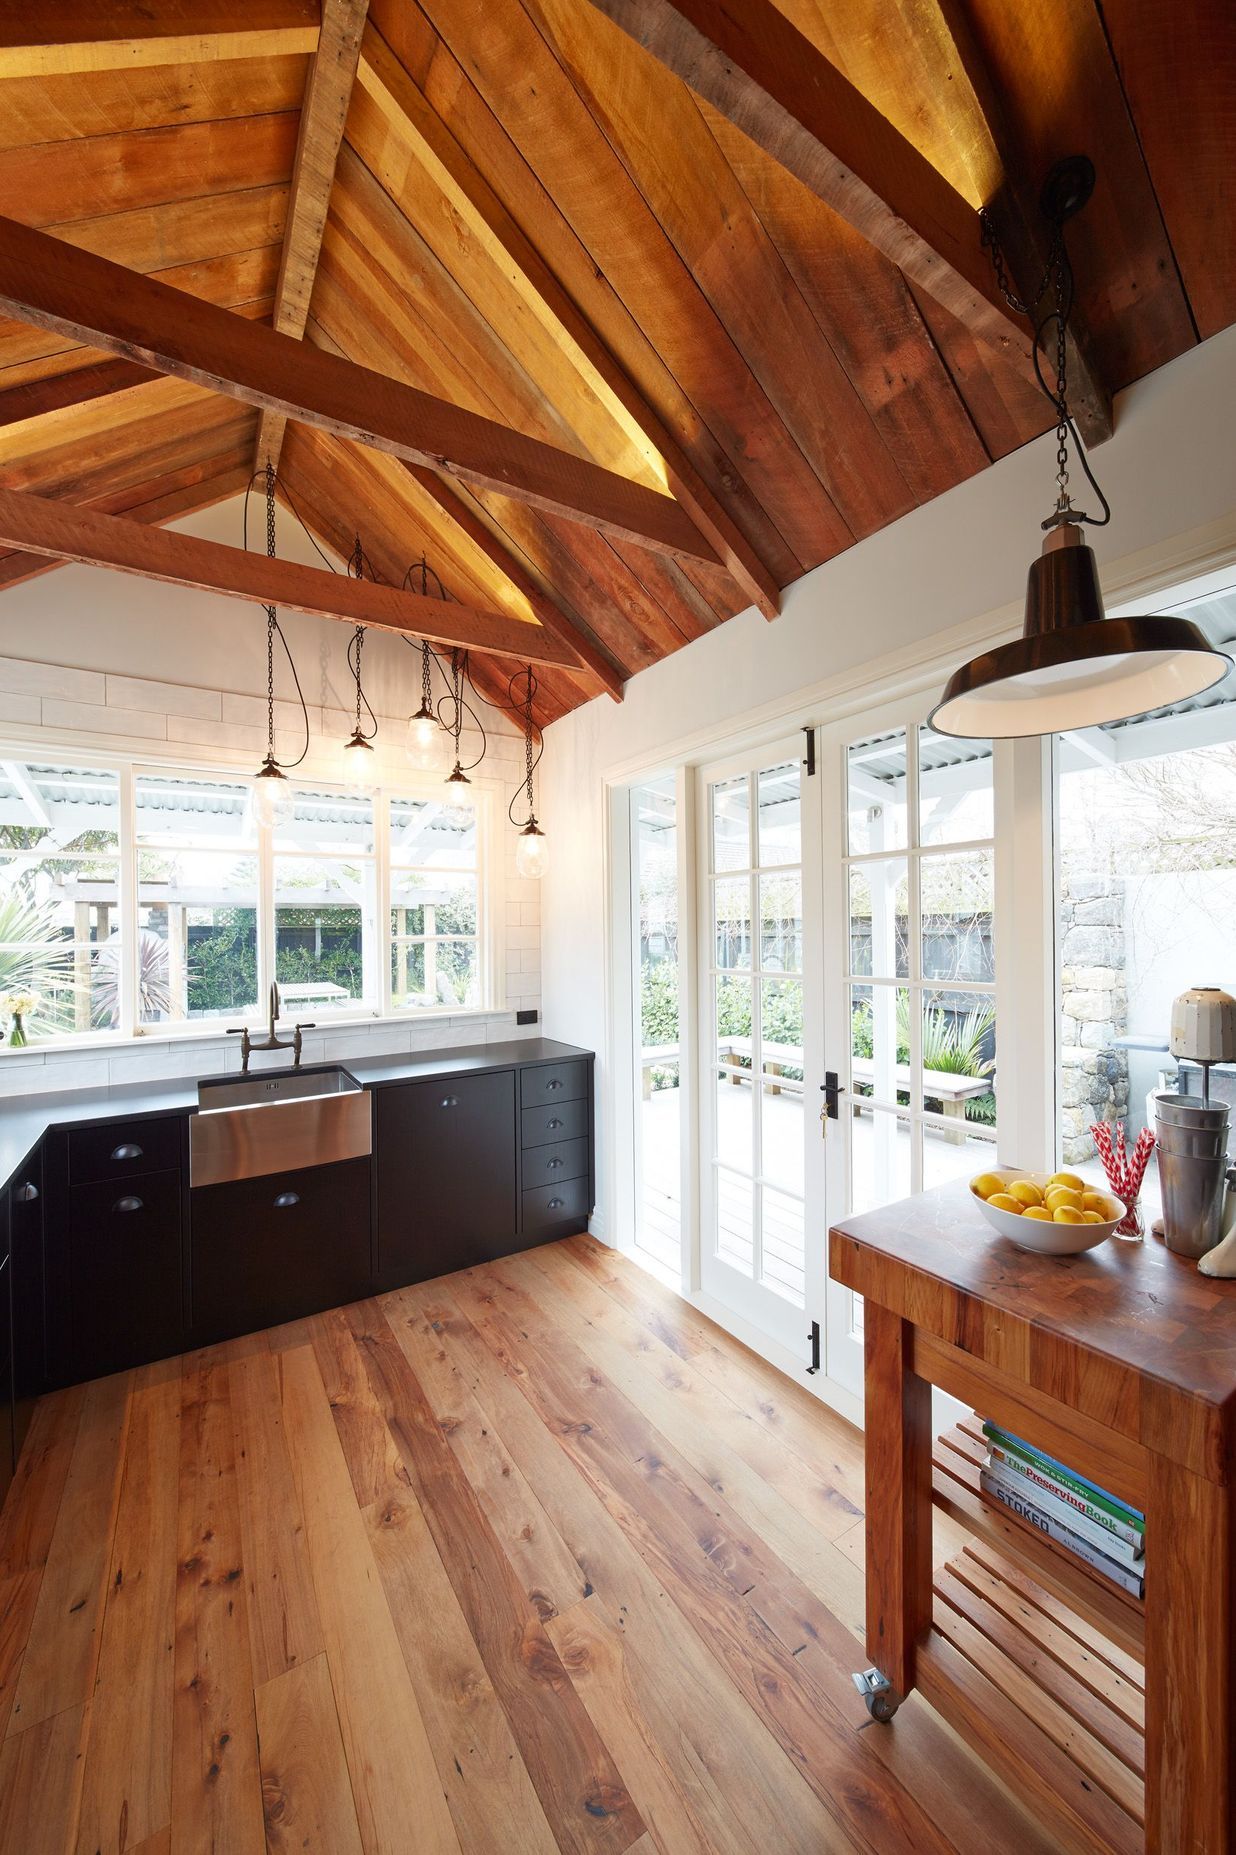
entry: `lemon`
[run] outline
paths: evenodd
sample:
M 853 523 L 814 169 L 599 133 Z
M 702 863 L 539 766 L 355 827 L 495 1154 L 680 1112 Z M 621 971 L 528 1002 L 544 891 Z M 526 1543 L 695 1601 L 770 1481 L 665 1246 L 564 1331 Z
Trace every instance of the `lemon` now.
M 1107 1218 L 1094 1209 L 1086 1208 L 1081 1212 L 1082 1221 L 1088 1224 L 1101 1224 L 1109 1221 Z
M 1005 1184 L 1001 1177 L 993 1173 L 984 1173 L 974 1178 L 971 1182 L 971 1190 L 983 1200 L 989 1200 L 993 1194 L 1004 1192 Z
M 1016 1198 L 1024 1205 L 1028 1207 L 1039 1206 L 1043 1201 L 1043 1193 L 1041 1188 L 1032 1181 L 1019 1179 L 1012 1182 L 1008 1187 L 1008 1195 Z
M 1024 1217 L 1037 1221 L 1054 1221 L 1052 1212 L 1043 1205 L 1032 1205 L 1027 1207 L 1023 1213 Z
M 1088 1190 L 1083 1193 L 1082 1209 L 1086 1211 L 1093 1211 L 1100 1214 L 1100 1221 L 1108 1221 L 1113 1215 L 1111 1203 L 1107 1196 L 1097 1191 Z
M 1084 1181 L 1077 1175 L 1067 1172 L 1058 1172 L 1051 1177 L 1048 1182 L 1049 1188 L 1058 1185 L 1068 1187 L 1079 1192 L 1084 1190 Z
M 1025 1208 L 1019 1200 L 1002 1191 L 991 1196 L 987 1201 L 992 1207 L 1017 1215 L 1021 1215 Z
M 1066 1206 L 1079 1211 L 1083 1209 L 1083 1192 L 1062 1186 L 1048 1187 L 1045 1202 L 1053 1211 L 1061 1206 Z
M 1078 1208 L 1065 1204 L 1060 1204 L 1053 1210 L 1053 1221 L 1066 1224 L 1080 1224 L 1086 1221 L 1084 1213 Z

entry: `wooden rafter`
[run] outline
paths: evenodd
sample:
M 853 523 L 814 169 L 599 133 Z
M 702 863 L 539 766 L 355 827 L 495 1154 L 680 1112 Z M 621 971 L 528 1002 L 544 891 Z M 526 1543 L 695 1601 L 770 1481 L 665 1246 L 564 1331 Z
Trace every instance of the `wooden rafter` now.
M 0 543 L 28 552 L 110 569 L 257 603 L 272 604 L 356 624 L 373 625 L 496 655 L 569 668 L 578 668 L 578 656 L 540 625 L 526 624 L 454 602 L 445 602 L 181 534 L 170 534 L 121 518 L 17 491 L 0 490 Z
M 359 80 L 391 131 L 411 145 L 470 232 L 497 261 L 532 313 L 546 323 L 600 399 L 616 414 L 663 472 L 668 485 L 704 533 L 741 589 L 770 619 L 779 612 L 780 589 L 774 573 L 751 546 L 527 236 L 507 210 L 373 25 L 365 29 Z
M 677 501 L 578 457 L 235 315 L 8 219 L 0 219 L 0 311 L 241 400 L 511 496 L 664 554 L 718 564 L 718 555 Z
M 112 359 L 62 373 L 46 376 L 0 392 L 0 429 L 55 412 L 68 410 L 151 382 L 161 377 L 156 371 L 131 361 Z
M 288 215 L 278 279 L 273 327 L 296 340 L 303 337 L 319 259 L 339 150 L 342 141 L 368 7 L 368 0 L 323 0 L 320 36 L 306 86 L 299 127 Z M 255 464 L 260 470 L 268 461 L 277 467 L 286 421 L 285 415 L 265 410 L 260 415 L 255 451 Z
M 771 0 L 730 0 L 722 7 L 709 0 L 592 0 L 592 4 L 641 44 L 775 160 L 790 171 L 977 337 L 1033 376 L 1032 342 L 1026 323 L 1005 303 L 980 243 L 976 211 L 930 163 L 792 23 Z M 1111 433 L 1109 400 L 1097 390 L 1089 423 L 1091 441 Z
M 245 6 L 242 17 L 227 0 L 115 0 L 101 6 L 95 0 L 59 0 L 53 5 L 12 4 L 0 9 L 0 78 L 40 77 L 219 60 L 256 59 L 313 51 L 319 37 L 315 0 L 258 0 Z

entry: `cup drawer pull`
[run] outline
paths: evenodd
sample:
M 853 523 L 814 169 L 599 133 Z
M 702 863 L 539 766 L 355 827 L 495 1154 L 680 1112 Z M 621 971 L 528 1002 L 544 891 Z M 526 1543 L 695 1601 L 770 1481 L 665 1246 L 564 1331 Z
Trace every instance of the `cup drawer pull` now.
M 559 1091 L 563 1086 L 561 1079 L 552 1078 L 546 1084 L 546 1088 L 548 1092 Z
M 143 1150 L 140 1145 L 133 1143 L 124 1143 L 113 1149 L 110 1156 L 113 1161 L 122 1162 L 140 1159 L 143 1155 Z
M 546 1124 L 547 1130 L 555 1130 L 559 1129 L 564 1125 L 563 1120 L 559 1117 L 555 1117 L 548 1120 Z
M 273 1202 L 275 1208 L 292 1208 L 300 1202 L 300 1197 L 298 1193 L 291 1191 L 286 1191 L 277 1195 Z
M 113 1206 L 113 1213 L 133 1213 L 141 1211 L 144 1207 L 142 1198 L 135 1196 L 126 1196 L 118 1199 Z
M 14 1195 L 16 1201 L 20 1203 L 30 1203 L 38 1200 L 40 1195 L 39 1188 L 31 1182 L 28 1181 L 16 1189 Z
M 443 1098 L 440 1103 L 440 1107 L 444 1109 L 452 1108 L 458 1106 L 458 1097 L 452 1095 Z
M 565 1207 L 566 1202 L 563 1198 L 556 1196 L 548 1200 L 547 1208 L 551 1210 Z
M 566 1162 L 560 1157 L 554 1157 L 547 1161 L 547 1169 L 551 1170 L 560 1169 Z

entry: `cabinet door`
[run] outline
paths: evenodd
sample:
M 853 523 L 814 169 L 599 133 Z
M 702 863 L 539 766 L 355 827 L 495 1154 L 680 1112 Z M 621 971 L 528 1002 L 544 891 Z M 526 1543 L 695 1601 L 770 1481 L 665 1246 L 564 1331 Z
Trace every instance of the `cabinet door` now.
M 137 1178 L 74 1186 L 70 1192 L 69 1264 L 69 1373 L 73 1380 L 87 1379 L 174 1354 L 182 1349 L 180 1173 L 167 1170 Z
M 191 1239 L 191 1325 L 194 1344 L 204 1344 L 274 1325 L 365 1297 L 371 1290 L 370 1209 L 370 1160 L 359 1159 L 194 1189 L 190 1195 Z
M 46 1386 L 46 1321 L 44 1279 L 44 1212 L 42 1154 L 37 1151 L 30 1163 L 17 1175 L 9 1191 L 13 1350 L 16 1448 L 20 1454 L 36 1400 Z
M 10 1307 L 10 1273 L 9 1260 L 6 1256 L 0 1263 L 0 1503 L 4 1499 L 12 1480 L 17 1451 L 13 1415 Z
M 505 1071 L 446 1080 L 396 1085 L 376 1091 L 379 1284 L 383 1289 L 432 1278 L 509 1252 L 514 1245 L 517 1223 L 515 1072 Z

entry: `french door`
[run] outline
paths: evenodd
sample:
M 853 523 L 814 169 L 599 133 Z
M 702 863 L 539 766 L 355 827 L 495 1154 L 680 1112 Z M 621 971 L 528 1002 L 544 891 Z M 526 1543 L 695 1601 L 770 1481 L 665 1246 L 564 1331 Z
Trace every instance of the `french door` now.
M 698 770 L 697 804 L 702 870 L 698 969 L 700 978 L 700 1286 L 764 1338 L 806 1360 L 807 1307 L 820 1304 L 826 1262 L 810 1205 L 819 1203 L 820 974 L 820 833 L 818 781 L 806 777 L 801 733 L 786 742 Z
M 996 1151 L 995 884 L 993 757 L 990 743 L 947 739 L 926 727 L 926 703 L 905 703 L 822 729 L 819 755 L 825 883 L 822 974 L 826 1066 L 841 1082 L 837 1116 L 825 1122 L 823 1229 L 849 1213 L 870 1210 L 958 1176 L 970 1176 L 994 1160 Z M 851 1290 L 826 1282 L 826 1370 L 831 1378 L 856 1393 L 862 1383 L 862 1308 Z

